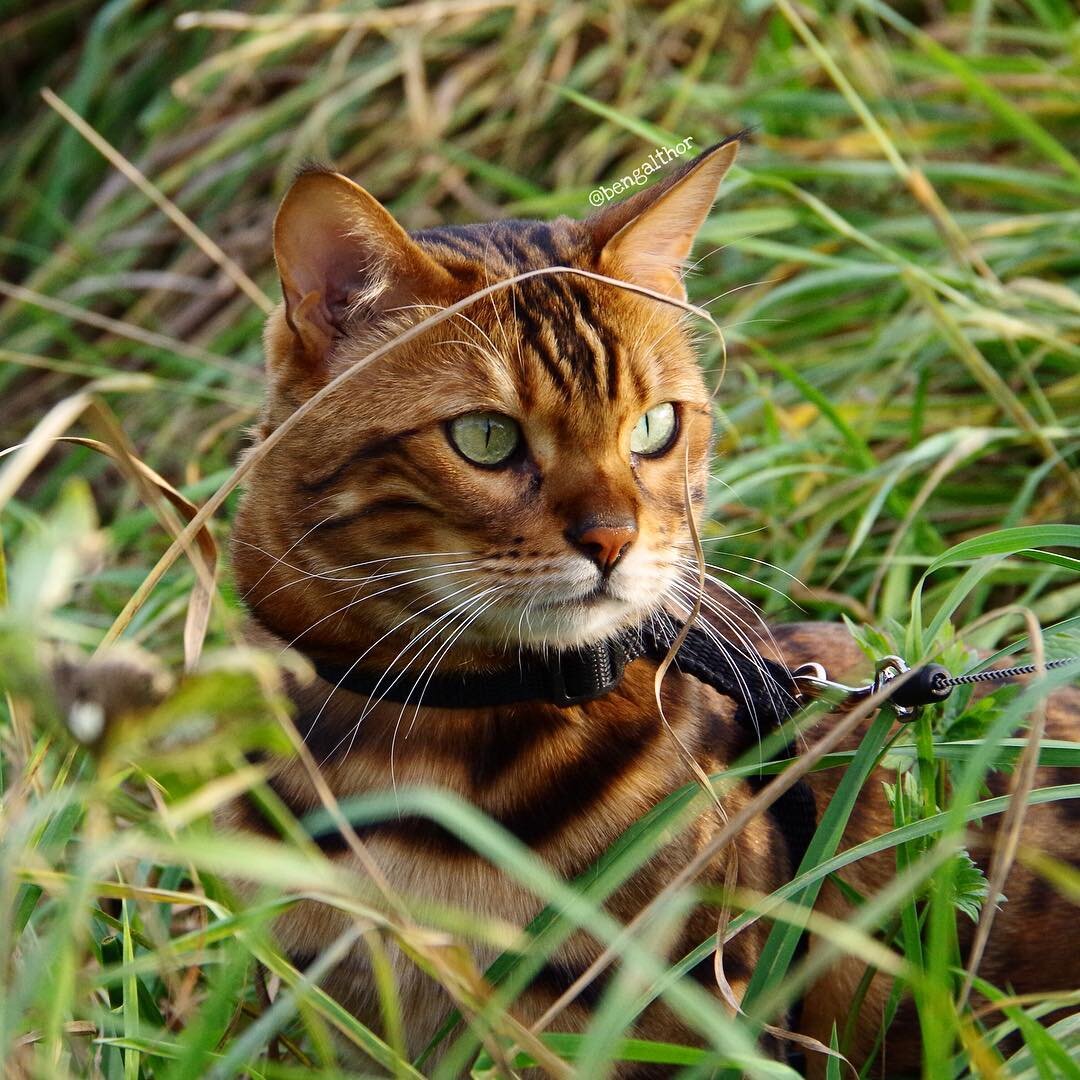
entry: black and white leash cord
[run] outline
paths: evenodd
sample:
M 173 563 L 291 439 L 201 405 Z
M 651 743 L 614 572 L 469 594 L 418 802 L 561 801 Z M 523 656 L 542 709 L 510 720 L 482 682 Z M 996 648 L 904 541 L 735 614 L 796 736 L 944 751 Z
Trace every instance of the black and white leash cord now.
M 993 668 L 958 676 L 952 676 L 946 667 L 930 664 L 911 670 L 900 656 L 890 655 L 877 660 L 874 681 L 864 686 L 850 686 L 829 679 L 823 667 L 815 663 L 804 664 L 790 674 L 796 684 L 805 683 L 812 690 L 833 690 L 843 692 L 849 699 L 860 700 L 887 688 L 889 684 L 905 675 L 903 680 L 887 698 L 900 719 L 912 719 L 922 706 L 940 703 L 948 698 L 955 687 L 980 682 L 1004 681 L 1062 667 L 1075 662 L 1075 657 L 1052 660 L 1041 665 L 1031 664 L 1002 668 Z

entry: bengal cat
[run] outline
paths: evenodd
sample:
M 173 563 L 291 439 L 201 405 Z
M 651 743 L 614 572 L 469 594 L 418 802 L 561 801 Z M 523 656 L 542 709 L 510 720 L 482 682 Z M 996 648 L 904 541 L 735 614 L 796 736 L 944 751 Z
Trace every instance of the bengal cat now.
M 411 684 L 437 671 L 506 673 L 521 657 L 595 642 L 653 619 L 686 616 L 696 580 L 684 496 L 702 513 L 712 441 L 710 402 L 683 308 L 582 275 L 539 275 L 494 293 L 383 356 L 333 393 L 252 472 L 235 524 L 235 575 L 252 614 L 252 637 L 271 646 L 291 644 L 319 663 L 370 671 L 403 670 Z M 311 168 L 298 176 L 276 218 L 273 244 L 285 298 L 266 326 L 268 395 L 258 441 L 345 368 L 417 321 L 500 279 L 539 267 L 573 266 L 681 301 L 683 266 L 738 148 L 732 139 L 711 148 L 662 181 L 583 220 L 504 221 L 407 233 L 369 193 L 337 173 Z M 592 701 L 565 706 L 539 701 L 483 708 L 419 708 L 338 687 L 325 678 L 291 686 L 300 728 L 337 797 L 424 784 L 456 793 L 502 824 L 567 880 L 582 872 L 642 814 L 692 777 L 654 702 L 655 660 L 637 659 L 616 688 Z M 407 815 L 364 830 L 364 843 L 397 892 L 525 925 L 538 912 L 538 900 L 441 829 Z M 1076 915 L 1042 880 L 1015 870 L 981 974 L 1018 992 L 1057 989 L 1076 979 Z M 671 728 L 707 774 L 717 773 L 748 748 L 748 734 L 733 719 L 738 703 L 673 668 L 663 681 L 663 704 Z M 794 875 L 792 844 L 774 815 L 761 814 L 714 860 L 705 878 L 720 883 L 734 849 L 740 885 L 767 894 Z M 626 922 L 694 855 L 716 826 L 711 812 L 664 848 L 609 901 L 610 912 Z M 820 660 L 837 679 L 861 666 L 861 654 L 841 627 L 806 624 L 771 628 L 789 666 Z M 865 965 L 851 957 L 836 964 L 810 990 L 794 1023 L 827 1044 L 834 1019 L 841 1028 Z M 441 989 L 401 955 L 393 954 L 411 1053 L 420 1050 L 449 1010 Z M 515 1007 L 521 1019 L 535 1018 L 599 952 L 596 942 L 578 934 L 552 960 Z M 280 938 L 299 961 L 311 958 L 345 926 L 343 917 L 307 903 L 280 921 Z M 362 948 L 336 968 L 326 987 L 376 1030 L 380 1009 Z M 1028 814 L 1028 841 L 1076 862 L 1080 841 L 1061 810 L 1041 806 Z M 725 972 L 738 997 L 745 989 L 768 930 L 764 919 L 737 936 L 724 951 Z M 845 847 L 892 827 L 878 779 L 870 780 L 844 839 Z M 703 615 L 717 633 L 766 647 L 768 640 L 738 604 L 723 606 L 715 592 Z M 298 816 L 319 805 L 302 767 L 289 760 L 273 776 L 275 790 Z M 868 1053 L 890 986 L 881 978 L 872 985 L 857 1025 L 853 1059 Z M 894 867 L 889 854 L 854 863 L 842 876 L 861 895 L 877 893 Z M 887 1042 L 889 1068 L 918 1067 L 918 1037 L 901 1015 Z M 1069 689 L 1052 700 L 1048 737 L 1076 737 L 1080 694 Z M 666 1010 L 654 1006 L 631 1033 L 668 1041 L 694 1040 Z M 670 945 L 678 957 L 716 931 L 716 912 L 701 909 Z M 558 1018 L 559 1030 L 581 1030 L 597 995 L 594 987 Z M 810 778 L 818 816 L 839 779 L 835 769 Z M 827 883 L 818 908 L 839 919 L 849 911 L 840 890 Z M 230 815 L 238 827 L 268 829 L 249 805 L 237 804 Z M 750 785 L 724 795 L 729 815 L 747 802 Z M 692 976 L 715 991 L 713 964 L 707 961 Z M 335 859 L 354 858 L 343 843 L 322 839 Z

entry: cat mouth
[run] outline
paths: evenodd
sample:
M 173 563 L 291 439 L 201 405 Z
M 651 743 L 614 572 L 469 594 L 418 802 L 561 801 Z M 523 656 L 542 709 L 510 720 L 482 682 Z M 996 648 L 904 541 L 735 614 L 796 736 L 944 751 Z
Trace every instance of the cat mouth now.
M 606 580 L 602 580 L 587 592 L 573 597 L 548 599 L 536 605 L 539 609 L 549 609 L 564 610 L 574 608 L 578 609 L 592 607 L 604 601 L 617 601 L 621 599 L 612 593 Z

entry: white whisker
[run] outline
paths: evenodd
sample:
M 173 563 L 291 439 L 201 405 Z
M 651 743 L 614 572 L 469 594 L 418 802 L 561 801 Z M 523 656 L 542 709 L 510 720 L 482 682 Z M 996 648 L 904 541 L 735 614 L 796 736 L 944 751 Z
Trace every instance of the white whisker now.
M 784 664 L 782 652 L 767 622 L 753 606 L 747 606 L 761 628 L 760 631 L 749 623 L 737 612 L 720 604 L 707 593 L 701 593 L 703 607 L 733 629 L 740 626 L 748 633 L 754 634 L 758 640 L 767 642 L 780 663 Z M 687 571 L 685 577 L 678 582 L 684 590 L 689 585 L 690 594 L 695 598 L 699 595 L 698 578 Z M 753 648 L 745 636 L 739 635 L 749 648 Z
M 805 588 L 807 587 L 804 582 L 796 576 L 778 565 L 769 561 L 730 551 L 713 550 L 710 554 L 738 559 L 752 562 L 758 565 L 769 568 L 786 577 L 793 582 Z M 728 537 L 718 537 L 713 540 L 725 539 Z M 724 568 L 712 567 L 719 570 Z
M 760 728 L 753 696 L 739 666 L 732 658 L 732 653 L 742 656 L 742 652 L 730 642 L 720 636 L 714 627 L 704 620 L 700 620 L 697 625 L 722 654 L 728 659 L 734 679 L 738 685 L 760 739 Z M 686 617 L 690 615 L 693 610 L 692 598 L 686 597 L 681 600 L 672 598 L 673 602 L 686 607 Z
M 385 699 L 389 692 L 404 676 L 410 665 L 419 658 L 435 638 L 440 627 L 468 609 L 472 604 L 499 588 L 499 586 L 490 586 L 469 596 L 436 618 L 412 637 L 390 662 L 373 688 L 368 701 L 361 712 L 360 721 L 364 719 L 368 713 Z M 395 668 L 404 655 L 415 648 L 416 652 L 386 685 L 381 694 L 376 696 L 384 680 Z
M 305 739 L 315 727 L 333 696 L 360 663 L 374 648 L 391 635 L 408 623 L 447 598 L 441 598 L 397 623 L 359 654 L 345 671 L 333 688 L 309 726 L 308 730 L 305 734 Z M 327 755 L 323 763 L 345 742 L 347 736 L 343 736 Z M 421 636 L 431 629 L 432 623 L 423 629 L 417 637 Z M 353 740 L 359 726 L 359 722 L 351 730 Z M 457 592 L 465 592 L 470 586 L 466 586 Z M 350 749 L 353 744 L 350 740 Z
M 752 624 L 738 611 L 725 606 L 707 592 L 700 592 L 703 605 L 712 612 L 734 619 L 749 633 L 754 634 L 760 641 L 767 641 L 779 655 L 779 649 L 767 622 L 758 608 L 735 591 L 710 575 L 706 575 L 708 581 L 721 589 L 744 609 L 757 625 Z M 694 597 L 699 594 L 698 573 L 696 567 L 692 570 L 688 567 L 681 571 L 682 576 L 679 580 L 691 586 Z
M 360 586 L 380 581 L 396 578 L 407 577 L 423 571 L 443 572 L 447 574 L 468 573 L 474 573 L 478 566 L 482 566 L 487 560 L 462 560 L 454 563 L 440 563 L 414 568 L 377 573 L 356 580 Z M 355 589 L 353 584 L 339 589 L 331 590 L 327 595 L 332 596 Z M 427 579 L 427 577 L 408 579 L 418 581 Z
M 496 586 L 493 595 L 468 616 L 462 624 L 434 654 L 421 670 L 410 691 L 410 697 L 427 671 L 428 673 L 414 710 L 411 722 L 405 738 L 409 737 L 417 720 L 421 707 L 421 702 L 440 662 L 467 629 L 474 622 L 499 599 L 500 587 Z M 396 793 L 396 781 L 394 757 L 399 730 L 408 701 L 403 704 L 396 721 L 390 747 L 390 770 L 392 786 Z
M 249 596 L 273 570 L 277 566 L 283 563 L 286 557 L 309 536 L 320 527 L 333 518 L 327 517 L 310 528 L 299 537 L 280 557 L 274 556 L 262 549 L 258 549 L 273 560 L 271 564 L 255 582 L 244 593 L 241 599 L 246 600 Z M 243 545 L 246 541 L 237 540 Z M 256 546 L 248 544 L 249 548 Z M 313 576 L 308 573 L 308 577 Z M 305 570 L 301 572 L 306 574 Z
M 352 600 L 331 612 L 321 617 L 294 638 L 282 649 L 294 647 L 296 643 L 309 632 L 328 620 L 357 605 L 388 594 L 409 586 L 419 585 L 425 582 L 466 572 L 472 572 L 471 569 L 461 570 L 456 569 L 431 574 L 416 578 L 410 578 Z
M 766 589 L 790 603 L 799 606 L 788 595 L 781 590 L 748 575 L 725 568 L 720 568 L 709 564 L 711 569 L 752 583 Z M 717 584 L 726 589 L 731 589 L 725 583 L 721 582 L 713 575 L 707 572 L 706 576 L 710 577 Z M 689 558 L 684 556 L 683 561 L 687 563 L 693 562 Z M 697 564 L 693 563 L 696 569 Z

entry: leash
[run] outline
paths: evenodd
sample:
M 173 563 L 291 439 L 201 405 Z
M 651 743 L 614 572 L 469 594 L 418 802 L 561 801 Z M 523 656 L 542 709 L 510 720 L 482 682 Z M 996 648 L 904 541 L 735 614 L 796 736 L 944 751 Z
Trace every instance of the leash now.
M 1006 681 L 1037 673 L 1041 666 L 1032 664 L 980 671 L 954 677 L 942 665 L 930 664 L 911 670 L 900 656 L 889 655 L 876 661 L 874 681 L 862 686 L 850 686 L 829 679 L 823 667 L 816 663 L 804 664 L 792 671 L 791 676 L 796 683 L 806 683 L 811 689 L 841 691 L 849 700 L 860 701 L 878 692 L 903 675 L 911 674 L 887 696 L 886 700 L 892 705 L 899 719 L 907 721 L 915 718 L 922 707 L 944 702 L 957 686 L 983 682 Z M 1060 668 L 1077 661 L 1080 657 L 1067 657 L 1046 662 L 1041 669 L 1047 671 Z

